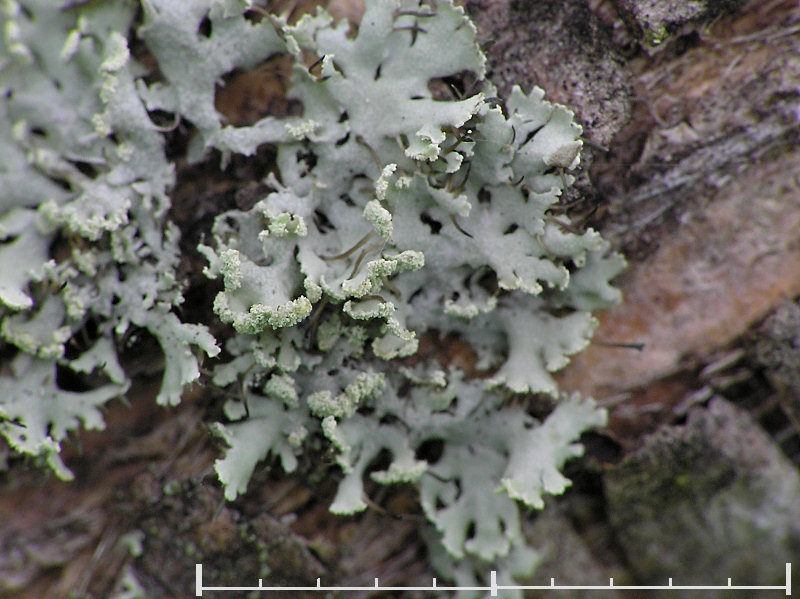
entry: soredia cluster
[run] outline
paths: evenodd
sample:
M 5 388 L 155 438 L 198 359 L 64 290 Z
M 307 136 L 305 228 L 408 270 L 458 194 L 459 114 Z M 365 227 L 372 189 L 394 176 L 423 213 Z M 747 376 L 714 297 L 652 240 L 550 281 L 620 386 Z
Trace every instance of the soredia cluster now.
M 181 322 L 175 309 L 180 303 L 177 233 L 166 217 L 174 171 L 164 152 L 164 134 L 149 115 L 166 112 L 195 127 L 188 158 L 201 160 L 212 147 L 225 158 L 270 144 L 277 149 L 276 170 L 265 182 L 271 191 L 250 209 L 221 213 L 201 250 L 207 261 L 206 276 L 221 280 L 222 290 L 213 301 L 214 312 L 235 330 L 213 370 L 213 383 L 241 395 L 224 406 L 228 422 L 214 425 L 228 449 L 215 466 L 229 500 L 244 492 L 259 461 L 273 454 L 290 473 L 304 450 L 325 440 L 343 473 L 331 511 L 348 515 L 366 509 L 365 482 L 415 484 L 430 527 L 431 555 L 440 571 L 466 585 L 490 560 L 502 573 L 526 573 L 536 560 L 521 536 L 518 504 L 540 508 L 545 494 L 560 494 L 569 483 L 559 469 L 583 450 L 576 441 L 585 429 L 605 424 L 605 413 L 590 400 L 561 393 L 551 375 L 588 344 L 596 323 L 591 313 L 621 299 L 609 282 L 625 263 L 594 230 L 578 231 L 563 210 L 562 194 L 580 157 L 580 130 L 567 109 L 543 100 L 543 91 L 514 89 L 503 105 L 485 76 L 485 59 L 476 43 L 474 27 L 460 9 L 445 1 L 369 0 L 358 31 L 320 11 L 291 24 L 279 17 L 252 18 L 245 0 L 143 0 L 141 22 L 134 26 L 135 5 L 121 0 L 60 9 L 51 1 L 5 2 L 0 68 L 0 192 L 1 336 L 11 355 L 0 376 L 0 431 L 15 450 L 44 458 L 64 477 L 69 473 L 58 458 L 59 442 L 76 426 L 101 427 L 100 406 L 127 390 L 128 379 L 114 356 L 130 337 L 146 329 L 160 342 L 166 360 L 160 403 L 175 404 L 184 386 L 197 378 L 199 356 L 220 351 L 205 327 Z M 215 84 L 234 69 L 249 69 L 278 54 L 293 58 L 290 97 L 303 107 L 301 116 L 262 119 L 251 126 L 229 127 L 214 109 Z M 475 351 L 477 377 L 419 353 L 421 337 L 459 339 Z M 129 39 L 142 40 L 162 78 L 152 82 L 130 54 Z M 81 392 L 59 388 L 68 369 L 106 382 Z M 537 419 L 523 407 L 533 394 L 551 399 L 550 415 Z

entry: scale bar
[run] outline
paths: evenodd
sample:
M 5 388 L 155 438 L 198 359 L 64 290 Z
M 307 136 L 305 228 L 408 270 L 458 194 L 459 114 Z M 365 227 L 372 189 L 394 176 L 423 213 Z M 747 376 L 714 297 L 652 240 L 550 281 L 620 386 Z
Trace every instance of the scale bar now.
M 262 580 L 259 578 L 259 586 L 224 587 L 210 586 L 202 586 L 202 564 L 196 564 L 196 580 L 195 588 L 197 597 L 203 596 L 203 591 L 284 591 L 375 591 L 376 589 L 388 591 L 429 591 L 434 589 L 438 591 L 476 591 L 489 592 L 490 596 L 498 596 L 498 591 L 511 590 L 609 590 L 668 590 L 672 591 L 695 590 L 765 590 L 784 591 L 786 596 L 791 596 L 791 563 L 786 563 L 786 585 L 732 585 L 732 579 L 727 578 L 727 585 L 674 585 L 671 577 L 668 585 L 615 585 L 612 578 L 607 585 L 555 585 L 555 579 L 551 577 L 549 585 L 497 585 L 497 571 L 490 571 L 490 586 L 438 586 L 435 577 L 432 581 L 432 586 L 379 586 L 378 578 L 374 579 L 374 586 L 354 586 L 350 587 L 332 586 L 322 586 L 318 577 L 316 586 L 262 586 Z

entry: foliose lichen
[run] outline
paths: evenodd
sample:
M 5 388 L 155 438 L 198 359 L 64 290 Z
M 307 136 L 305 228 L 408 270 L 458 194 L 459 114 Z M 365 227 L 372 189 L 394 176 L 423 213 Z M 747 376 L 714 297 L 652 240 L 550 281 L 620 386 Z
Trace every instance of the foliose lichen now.
M 50 1 L 2 2 L 0 51 L 0 235 L 0 336 L 12 357 L 0 372 L 0 433 L 15 451 L 45 460 L 62 479 L 72 476 L 59 457 L 60 444 L 76 427 L 103 428 L 102 405 L 126 392 L 129 382 L 117 359 L 117 349 L 145 330 L 156 338 L 164 351 L 165 369 L 158 403 L 176 405 L 185 386 L 199 377 L 197 350 L 215 356 L 220 350 L 204 326 L 181 322 L 174 309 L 183 301 L 175 272 L 179 258 L 176 227 L 165 219 L 175 172 L 164 151 L 164 136 L 152 122 L 135 86 L 143 71 L 131 60 L 127 39 L 137 6 L 130 2 L 97 3 L 75 10 Z M 65 384 L 70 372 L 92 374 L 104 382 L 88 389 Z
M 229 448 L 215 466 L 229 500 L 244 492 L 258 461 L 278 455 L 286 472 L 294 471 L 310 442 L 328 441 L 343 475 L 331 511 L 348 515 L 367 508 L 364 482 L 417 484 L 423 512 L 430 522 L 431 558 L 443 575 L 469 585 L 491 560 L 504 577 L 529 572 L 536 558 L 521 536 L 518 503 L 539 508 L 545 494 L 559 494 L 570 482 L 559 472 L 565 461 L 581 454 L 580 433 L 605 422 L 605 412 L 591 400 L 561 393 L 552 375 L 588 344 L 597 322 L 591 313 L 621 299 L 609 282 L 625 263 L 594 230 L 578 231 L 561 208 L 560 199 L 581 154 L 580 129 L 567 109 L 543 100 L 543 90 L 513 90 L 503 105 L 495 96 L 471 21 L 449 1 L 370 0 L 356 34 L 321 10 L 291 24 L 283 17 L 248 19 L 244 0 L 145 0 L 142 25 L 132 33 L 133 3 L 92 3 L 70 11 L 32 0 L 6 3 L 0 86 L 8 101 L 0 105 L 2 236 L 1 335 L 18 353 L 0 380 L 1 433 L 20 451 L 46 456 L 62 474 L 57 445 L 80 418 L 88 426 L 102 426 L 98 406 L 126 391 L 127 379 L 115 358 L 115 348 L 130 329 L 146 329 L 159 340 L 167 362 L 160 402 L 173 404 L 198 372 L 197 348 L 213 356 L 219 351 L 206 328 L 178 319 L 177 233 L 166 217 L 174 168 L 165 157 L 163 134 L 148 115 L 162 110 L 196 127 L 187 155 L 200 160 L 209 149 L 249 155 L 265 143 L 277 148 L 277 169 L 265 182 L 271 191 L 250 210 L 232 210 L 218 216 L 210 240 L 199 248 L 208 261 L 206 274 L 223 282 L 213 310 L 236 331 L 226 345 L 227 358 L 214 368 L 213 383 L 242 393 L 224 406 L 229 422 L 212 427 Z M 215 85 L 233 69 L 248 69 L 277 54 L 293 59 L 290 96 L 302 106 L 301 117 L 266 117 L 250 126 L 225 125 L 214 107 Z M 478 378 L 418 354 L 420 335 L 458 338 L 475 352 Z M 59 389 L 57 368 L 106 373 L 108 384 L 80 393 Z M 157 64 L 161 80 L 146 82 L 127 45 L 138 34 Z M 552 398 L 552 413 L 536 419 L 519 400 L 537 394 Z M 94 345 L 67 352 L 66 346 L 89 327 Z
M 423 3 L 399 0 L 370 2 L 356 35 L 322 11 L 290 25 L 274 18 L 274 53 L 289 53 L 295 61 L 289 95 L 303 106 L 302 116 L 280 119 L 269 117 L 249 128 L 252 136 L 276 146 L 279 172 L 267 181 L 272 191 L 250 211 L 228 211 L 216 220 L 213 243 L 200 248 L 209 260 L 208 276 L 223 278 L 224 287 L 214 307 L 239 333 L 227 347 L 234 359 L 220 369 L 219 385 L 237 378 L 246 395 L 248 417 L 235 400 L 227 405 L 233 422 L 218 427 L 231 449 L 215 466 L 231 500 L 244 491 L 257 462 L 270 454 L 280 455 L 286 469 L 296 468 L 298 447 L 288 440 L 296 429 L 328 438 L 344 475 L 331 510 L 347 515 L 367 508 L 363 481 L 416 483 L 425 514 L 438 532 L 444 560 L 530 561 L 521 538 L 516 501 L 539 508 L 545 494 L 561 493 L 569 483 L 559 471 L 566 460 L 582 453 L 576 440 L 585 429 L 605 423 L 605 413 L 590 400 L 561 394 L 551 374 L 587 345 L 596 324 L 590 311 L 615 304 L 620 296 L 608 283 L 625 263 L 595 231 L 578 232 L 558 210 L 559 199 L 581 152 L 580 131 L 568 109 L 544 101 L 542 90 L 513 90 L 504 107 L 497 102 L 470 21 L 450 2 Z M 475 350 L 484 378 L 467 378 L 461 371 L 415 356 L 421 332 L 456 336 Z M 509 400 L 538 393 L 553 396 L 553 412 L 540 422 Z M 443 80 L 467 82 L 444 100 L 431 90 Z M 270 231 L 291 219 L 304 233 L 273 235 Z M 291 388 L 292 405 L 273 392 L 276 377 Z M 226 145 L 214 140 L 214 146 L 245 152 L 256 144 Z M 441 456 L 426 456 L 424 447 L 441 442 Z M 223 257 L 236 251 L 235 278 Z M 383 469 L 373 466 L 381 455 L 391 456 Z M 234 139 L 233 131 L 222 129 L 216 139 Z

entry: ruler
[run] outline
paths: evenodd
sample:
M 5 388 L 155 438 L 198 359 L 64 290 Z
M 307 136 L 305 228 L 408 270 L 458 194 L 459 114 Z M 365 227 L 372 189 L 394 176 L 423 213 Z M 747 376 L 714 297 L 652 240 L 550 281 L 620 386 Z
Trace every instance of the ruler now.
M 553 577 L 548 585 L 497 585 L 497 571 L 490 571 L 490 584 L 486 586 L 439 586 L 435 577 L 430 586 L 381 586 L 377 577 L 372 586 L 323 586 L 319 577 L 316 586 L 265 586 L 260 578 L 257 586 L 204 586 L 202 582 L 203 566 L 199 562 L 196 566 L 196 597 L 202 597 L 204 591 L 214 592 L 237 591 L 284 592 L 299 591 L 437 591 L 477 591 L 488 592 L 490 596 L 495 597 L 502 591 L 511 590 L 621 590 L 683 591 L 696 590 L 747 590 L 784 591 L 786 596 L 791 596 L 791 563 L 786 563 L 786 580 L 784 585 L 734 585 L 731 578 L 727 579 L 727 585 L 675 585 L 672 578 L 668 578 L 668 585 L 615 585 L 612 577 L 607 585 L 558 585 Z

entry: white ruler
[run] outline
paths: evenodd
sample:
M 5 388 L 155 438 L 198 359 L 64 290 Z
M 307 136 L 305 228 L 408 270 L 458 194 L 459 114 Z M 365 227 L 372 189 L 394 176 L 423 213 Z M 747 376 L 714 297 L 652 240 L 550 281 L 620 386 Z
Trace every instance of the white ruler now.
M 196 597 L 202 597 L 204 591 L 222 592 L 227 591 L 261 591 L 265 592 L 310 591 L 457 591 L 478 591 L 489 592 L 490 596 L 498 596 L 499 592 L 507 590 L 629 590 L 683 591 L 690 590 L 749 590 L 784 591 L 786 596 L 791 596 L 791 563 L 786 563 L 786 585 L 763 586 L 741 585 L 733 585 L 731 577 L 727 579 L 727 585 L 673 585 L 673 581 L 670 577 L 667 585 L 615 585 L 612 577 L 607 585 L 557 585 L 554 578 L 550 578 L 550 585 L 497 585 L 496 571 L 490 571 L 490 586 L 438 586 L 435 577 L 431 586 L 380 586 L 378 578 L 374 578 L 374 586 L 356 586 L 352 587 L 330 586 L 322 586 L 318 577 L 316 586 L 264 586 L 261 578 L 256 586 L 225 587 L 211 586 L 203 586 L 202 581 L 202 564 L 197 563 L 196 568 Z

